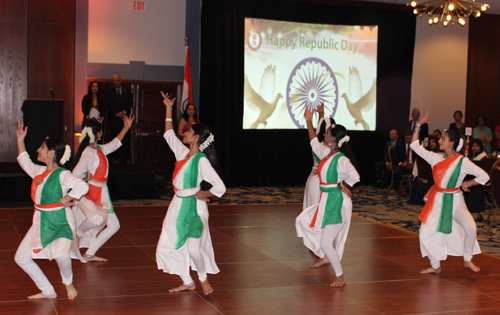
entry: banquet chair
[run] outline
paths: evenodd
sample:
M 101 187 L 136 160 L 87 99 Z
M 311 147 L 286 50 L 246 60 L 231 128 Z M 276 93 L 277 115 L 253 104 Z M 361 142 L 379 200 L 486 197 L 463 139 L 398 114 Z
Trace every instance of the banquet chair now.
M 434 183 L 433 178 L 432 169 L 429 163 L 423 159 L 419 157 L 416 158 L 416 163 L 418 171 L 418 181 L 419 185 L 418 190 L 424 189 L 427 191 L 433 184 Z

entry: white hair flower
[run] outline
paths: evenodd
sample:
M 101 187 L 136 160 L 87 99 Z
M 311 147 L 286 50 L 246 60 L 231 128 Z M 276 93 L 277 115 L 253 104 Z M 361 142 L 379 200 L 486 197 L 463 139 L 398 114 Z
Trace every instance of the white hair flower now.
M 456 152 L 458 152 L 462 149 L 464 141 L 463 142 L 463 138 L 460 138 L 459 143 L 456 149 Z
M 342 144 L 346 142 L 349 142 L 350 138 L 348 135 L 345 135 L 343 138 L 338 141 L 338 147 L 341 148 Z
M 63 155 L 59 162 L 60 165 L 63 165 L 70 159 L 71 155 L 71 149 L 69 145 L 67 145 L 66 144 L 64 153 Z
M 79 140 L 79 141 L 81 144 L 87 135 L 89 138 L 89 143 L 94 143 L 95 141 L 95 137 L 92 131 L 92 128 L 88 127 L 84 127 L 82 131 L 81 136 Z
M 204 152 L 202 151 L 204 150 L 214 141 L 214 137 L 212 133 L 210 133 L 210 135 L 199 147 L 200 152 Z

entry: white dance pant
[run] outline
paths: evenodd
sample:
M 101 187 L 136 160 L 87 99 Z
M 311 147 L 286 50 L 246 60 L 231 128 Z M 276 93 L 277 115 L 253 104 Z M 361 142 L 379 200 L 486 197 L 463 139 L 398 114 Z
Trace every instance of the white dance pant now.
M 103 245 L 120 229 L 120 224 L 118 219 L 116 213 L 108 213 L 107 221 L 106 222 L 106 227 L 95 237 L 94 235 L 90 241 L 90 245 L 85 255 L 93 256 L 100 248 Z
M 339 255 L 333 245 L 335 240 L 339 235 L 343 227 L 343 224 L 329 224 L 324 227 L 322 231 L 321 237 L 320 244 L 321 249 L 329 260 L 335 271 L 337 277 L 343 275 L 343 272 L 341 264 Z
M 453 216 L 454 224 L 458 223 L 463 228 L 465 232 L 465 236 L 463 242 L 464 247 L 463 251 L 463 255 L 464 261 L 471 261 L 473 255 L 474 247 L 476 243 L 477 235 L 477 229 L 476 224 L 472 216 L 465 205 L 466 204 L 462 204 L 453 212 Z M 440 260 L 429 252 L 428 257 L 431 263 L 431 265 L 434 269 L 438 269 L 440 266 Z M 420 234 L 419 237 L 421 239 L 426 237 L 426 235 Z M 434 234 L 440 233 L 439 231 Z
M 203 257 L 201 251 L 201 238 L 195 238 L 189 237 L 186 241 L 187 248 L 189 253 L 189 255 L 195 266 L 198 273 L 199 282 L 203 282 L 207 280 L 207 273 L 205 269 L 205 265 Z M 182 280 L 184 285 L 189 286 L 193 286 L 194 282 L 191 276 L 180 276 Z
M 22 241 L 17 250 L 15 257 L 15 261 L 31 278 L 44 295 L 50 295 L 56 293 L 53 287 L 38 265 L 34 261 L 32 257 L 32 250 L 29 245 L 30 245 L 31 235 L 32 231 L 30 229 Z M 73 281 L 72 264 L 69 251 L 67 254 L 54 258 L 58 265 L 62 278 L 62 283 L 66 285 L 71 285 Z
M 84 197 L 79 201 L 77 206 L 85 216 L 85 220 L 82 221 L 78 227 L 77 234 L 81 238 L 84 234 L 84 233 L 92 229 L 97 229 L 91 232 L 96 235 L 100 232 L 105 225 L 108 217 L 108 209 L 103 209 L 103 207 L 98 206 L 92 201 Z M 75 215 L 78 217 L 78 214 Z

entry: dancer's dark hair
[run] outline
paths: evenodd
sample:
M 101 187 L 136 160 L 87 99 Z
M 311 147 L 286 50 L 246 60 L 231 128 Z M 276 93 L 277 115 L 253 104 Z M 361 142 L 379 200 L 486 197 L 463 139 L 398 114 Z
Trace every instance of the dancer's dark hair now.
M 356 160 L 353 152 L 348 141 L 345 142 L 344 141 L 339 149 L 339 151 L 342 153 L 350 160 L 351 164 L 353 164 L 356 168 Z M 336 124 L 334 128 L 331 128 L 331 135 L 336 138 L 337 143 L 343 138 L 347 135 L 347 131 L 345 127 L 341 125 L 337 124 Z
M 82 129 L 86 127 L 90 127 L 95 138 L 95 141 L 98 141 L 97 137 L 97 133 L 102 130 L 102 126 L 100 122 L 98 120 L 94 119 L 87 119 L 89 120 L 85 120 L 83 124 Z M 85 149 L 90 143 L 90 137 L 87 135 L 82 141 L 80 144 L 79 148 L 75 156 L 75 165 L 78 164 L 79 160 L 80 159 L 82 154 Z
M 463 145 L 459 152 L 457 149 L 461 138 L 463 141 L 463 138 L 459 131 L 457 130 L 448 130 L 444 132 L 448 135 L 449 141 L 453 141 L 454 143 L 453 149 L 458 153 L 463 154 L 464 154 L 465 149 L 465 145 Z M 465 143 L 465 142 L 466 141 L 462 142 Z
M 317 137 L 319 142 L 323 142 L 324 138 L 324 135 L 326 131 L 326 124 L 325 119 L 330 119 L 330 125 L 332 125 L 336 124 L 335 119 L 326 117 L 321 123 L 319 127 L 318 125 L 317 128 L 319 128 L 319 132 L 317 133 Z
M 66 163 L 60 165 L 60 161 L 64 154 L 66 148 L 66 144 L 62 139 L 55 137 L 47 137 L 43 142 L 49 151 L 50 150 L 54 150 L 55 154 L 55 160 L 56 162 L 59 167 L 63 167 L 69 170 L 71 170 L 72 166 L 69 158 Z
M 203 144 L 205 140 L 209 137 L 212 132 L 209 126 L 203 123 L 199 123 L 197 124 L 193 124 L 191 128 L 193 129 L 195 135 L 199 135 L 198 141 L 199 145 Z M 207 157 L 212 166 L 218 174 L 219 172 L 219 166 L 213 141 L 209 146 L 202 151 Z M 201 190 L 208 190 L 213 186 L 206 181 L 202 181 L 201 186 Z

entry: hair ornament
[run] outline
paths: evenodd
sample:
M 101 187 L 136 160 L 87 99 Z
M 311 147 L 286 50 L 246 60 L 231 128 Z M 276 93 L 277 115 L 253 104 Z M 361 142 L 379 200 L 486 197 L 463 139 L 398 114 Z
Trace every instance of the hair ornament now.
M 92 131 L 92 128 L 90 127 L 84 127 L 81 133 L 81 137 L 80 137 L 79 141 L 81 144 L 87 135 L 89 138 L 89 143 L 94 143 L 95 141 L 95 137 Z
M 316 135 L 318 135 L 320 131 L 321 126 L 322 122 L 323 124 L 324 118 L 321 118 L 318 123 L 316 130 Z
M 71 150 L 70 146 L 66 144 L 65 146 L 65 150 L 63 155 L 59 162 L 60 165 L 63 165 L 70 159 L 71 155 Z
M 338 147 L 341 148 L 342 144 L 348 142 L 349 142 L 350 138 L 348 135 L 345 135 L 343 138 L 338 141 Z
M 200 152 L 202 152 L 214 141 L 214 137 L 212 133 L 210 133 L 210 135 L 199 147 Z
M 464 143 L 463 138 L 460 138 L 459 143 L 456 149 L 456 152 L 459 152 L 462 148 Z

